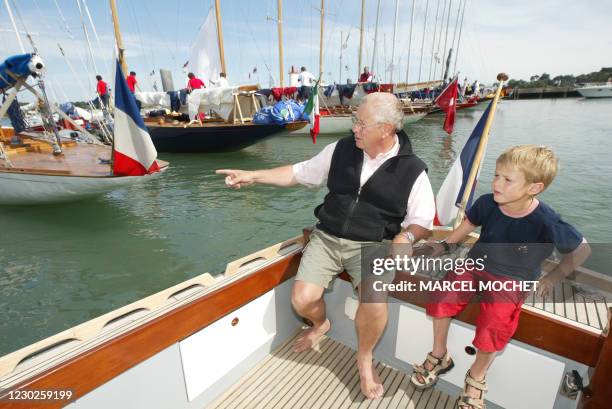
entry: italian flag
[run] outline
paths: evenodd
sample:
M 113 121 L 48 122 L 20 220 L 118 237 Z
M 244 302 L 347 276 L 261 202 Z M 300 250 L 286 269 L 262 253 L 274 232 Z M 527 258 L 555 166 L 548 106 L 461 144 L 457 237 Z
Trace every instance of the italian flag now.
M 304 110 L 311 118 L 310 124 L 311 124 L 310 134 L 312 138 L 314 144 L 316 144 L 316 138 L 319 133 L 320 128 L 320 114 L 319 109 L 318 86 L 318 80 L 313 87 L 311 93 Z M 314 110 L 314 117 L 311 115 Z

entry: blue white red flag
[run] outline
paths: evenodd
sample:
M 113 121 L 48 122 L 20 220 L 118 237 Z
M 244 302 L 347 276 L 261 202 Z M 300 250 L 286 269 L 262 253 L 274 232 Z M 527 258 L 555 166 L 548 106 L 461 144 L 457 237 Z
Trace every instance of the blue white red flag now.
M 492 105 L 492 101 L 484 112 L 463 148 L 460 155 L 455 161 L 438 192 L 436 199 L 436 217 L 435 224 L 440 225 L 446 225 L 452 222 L 457 215 L 472 167 L 477 166 L 477 175 L 476 180 L 473 185 L 465 208 L 466 212 L 471 206 L 480 168 L 482 163 L 474 164 L 476 154 L 485 126 Z
M 115 83 L 114 137 L 113 154 L 113 174 L 117 176 L 139 176 L 156 172 L 160 170 L 156 159 L 157 153 L 137 106 L 135 96 L 129 89 L 118 60 L 116 64 Z

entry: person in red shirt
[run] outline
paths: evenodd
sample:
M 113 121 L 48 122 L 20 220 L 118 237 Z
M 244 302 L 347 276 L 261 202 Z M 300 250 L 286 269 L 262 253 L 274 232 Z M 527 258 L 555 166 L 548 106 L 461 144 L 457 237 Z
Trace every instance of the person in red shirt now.
M 364 69 L 363 73 L 361 74 L 359 78 L 359 82 L 372 82 L 373 80 L 373 74 L 369 72 L 369 70 L 367 66 L 365 66 Z
M 102 76 L 98 75 L 96 77 L 97 81 L 97 93 L 101 102 L 102 103 L 104 107 L 108 107 L 109 101 L 109 96 L 108 92 L 107 83 L 102 80 Z
M 189 80 L 188 81 L 187 87 L 189 91 L 196 89 L 206 88 L 206 87 L 203 81 L 195 76 L 191 71 L 188 75 Z
M 132 93 L 135 93 L 135 87 L 138 82 L 136 78 L 136 74 L 134 71 L 130 71 L 130 73 L 128 77 L 126 78 L 128 87 Z

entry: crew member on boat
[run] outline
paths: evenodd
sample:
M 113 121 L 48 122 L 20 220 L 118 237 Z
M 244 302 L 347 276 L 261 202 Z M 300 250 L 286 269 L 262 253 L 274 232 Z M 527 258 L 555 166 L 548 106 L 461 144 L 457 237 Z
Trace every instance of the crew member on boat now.
M 126 79 L 128 87 L 132 93 L 133 95 L 135 92 L 135 88 L 138 82 L 136 78 L 136 74 L 134 71 L 130 71 L 130 72 Z
M 373 75 L 370 71 L 369 73 L 369 68 L 366 66 L 365 66 L 363 71 L 360 75 L 358 83 L 359 82 L 372 82 L 373 80 Z
M 104 108 L 109 106 L 109 95 L 108 90 L 107 83 L 103 80 L 101 75 L 96 75 L 97 83 L 97 93 L 99 97 L 100 101 Z
M 357 361 L 363 395 L 372 399 L 382 397 L 384 392 L 382 384 L 372 364 L 373 351 L 387 324 L 387 299 L 365 302 L 364 295 L 370 286 L 371 271 L 362 271 L 362 250 L 366 244 L 389 242 L 400 245 L 402 254 L 412 256 L 412 243 L 430 234 L 435 213 L 434 195 L 426 171 L 426 165 L 412 151 L 410 140 L 402 129 L 403 113 L 400 101 L 392 93 L 372 93 L 365 97 L 355 114 L 353 129 L 354 134 L 328 145 L 315 157 L 300 163 L 272 169 L 251 171 L 224 169 L 216 172 L 225 175 L 228 187 L 239 188 L 256 183 L 284 186 L 302 185 L 312 187 L 326 184 L 329 190 L 323 203 L 314 210 L 319 221 L 302 256 L 292 293 L 292 303 L 297 313 L 314 324 L 295 341 L 294 350 L 300 352 L 310 349 L 332 326 L 326 315 L 323 293 L 341 271 L 346 270 L 361 298 L 355 320 L 358 339 Z
M 306 67 L 302 66 L 301 71 L 298 77 L 298 83 L 300 84 L 300 88 L 298 94 L 298 99 L 303 100 L 310 98 L 315 79 L 314 75 L 307 70 Z
M 187 88 L 190 92 L 193 90 L 197 89 L 206 88 L 206 87 L 203 81 L 195 76 L 192 72 L 188 73 L 188 79 Z
M 211 83 L 215 86 L 221 88 L 230 86 L 225 73 L 223 72 L 222 71 L 219 75 L 219 77 L 216 81 L 210 80 Z

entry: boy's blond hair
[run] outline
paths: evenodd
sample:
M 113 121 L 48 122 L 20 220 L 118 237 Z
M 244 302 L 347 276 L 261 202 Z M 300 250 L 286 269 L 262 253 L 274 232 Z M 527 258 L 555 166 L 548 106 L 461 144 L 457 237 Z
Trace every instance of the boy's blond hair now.
M 502 166 L 511 166 L 516 168 L 522 172 L 525 176 L 527 183 L 544 183 L 544 190 L 551 184 L 555 177 L 558 169 L 558 161 L 552 150 L 544 146 L 528 145 L 518 145 L 507 150 L 498 157 L 496 164 Z

